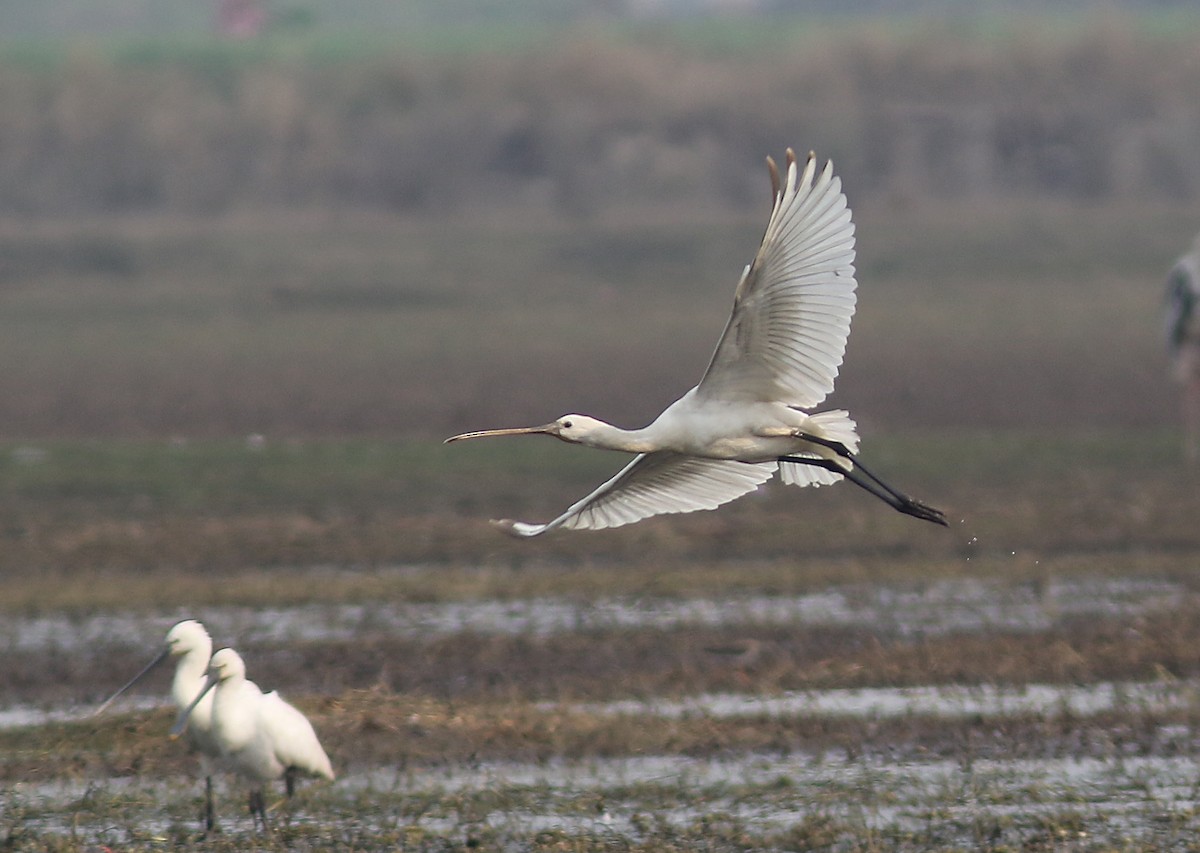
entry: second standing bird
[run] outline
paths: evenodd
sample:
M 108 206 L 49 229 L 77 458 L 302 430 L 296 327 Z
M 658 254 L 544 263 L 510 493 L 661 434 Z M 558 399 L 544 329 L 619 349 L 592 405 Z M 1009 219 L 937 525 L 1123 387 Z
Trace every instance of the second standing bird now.
M 179 734 L 188 723 L 189 718 L 208 697 L 212 703 L 212 734 L 222 755 L 233 769 L 253 784 L 249 799 L 250 813 L 268 827 L 262 786 L 267 782 L 281 778 L 285 779 L 288 796 L 293 795 L 296 775 L 301 773 L 333 780 L 336 774 L 308 719 L 274 691 L 264 694 L 254 682 L 247 679 L 244 661 L 236 651 L 226 648 L 218 651 L 211 658 L 205 683 L 192 703 L 182 711 L 172 731 L 173 736 Z

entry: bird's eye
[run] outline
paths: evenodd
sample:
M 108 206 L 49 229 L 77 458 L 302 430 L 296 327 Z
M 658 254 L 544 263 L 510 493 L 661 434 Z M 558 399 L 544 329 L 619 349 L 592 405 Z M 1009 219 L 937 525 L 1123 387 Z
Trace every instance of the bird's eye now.
M 573 425 L 571 420 L 566 420 L 562 422 L 562 427 L 568 429 L 572 428 Z

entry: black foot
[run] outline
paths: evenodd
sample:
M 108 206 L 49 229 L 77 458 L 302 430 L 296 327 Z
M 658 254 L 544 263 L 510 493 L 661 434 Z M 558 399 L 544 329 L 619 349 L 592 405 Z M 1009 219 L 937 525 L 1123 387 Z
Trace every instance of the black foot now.
M 943 526 L 948 528 L 948 523 L 942 511 L 913 499 L 904 497 L 895 507 L 898 511 L 911 516 Z
M 847 468 L 832 460 L 814 456 L 790 456 L 780 457 L 780 461 L 812 465 L 841 475 L 869 493 L 902 513 L 943 526 L 949 527 L 943 512 L 918 501 L 895 489 L 867 468 L 842 443 L 807 435 L 800 435 L 804 439 L 828 448 L 851 463 L 851 467 Z

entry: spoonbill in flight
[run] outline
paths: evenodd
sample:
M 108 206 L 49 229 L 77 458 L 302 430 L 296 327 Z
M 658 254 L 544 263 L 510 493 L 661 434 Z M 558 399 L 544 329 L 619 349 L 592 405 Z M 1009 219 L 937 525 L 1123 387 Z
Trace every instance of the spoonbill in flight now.
M 1184 431 L 1184 451 L 1187 462 L 1194 465 L 1197 460 L 1197 445 L 1200 438 L 1200 234 L 1195 240 L 1191 251 L 1179 259 L 1168 275 L 1167 285 L 1165 327 L 1168 354 L 1171 360 L 1173 377 L 1181 387 L 1181 407 Z
M 168 657 L 178 658 L 171 691 L 172 699 L 180 710 L 187 708 L 203 687 L 213 645 L 209 634 L 199 621 L 185 620 L 176 624 L 168 631 L 163 648 L 138 674 L 109 698 L 92 715 L 99 715 Z M 215 812 L 213 803 L 212 760 L 220 757 L 220 751 L 212 733 L 212 696 L 195 706 L 191 712 L 187 733 L 188 744 L 199 754 L 205 778 L 205 805 L 204 820 L 205 828 L 211 831 L 215 826 Z
M 832 392 L 855 308 L 854 227 L 840 183 L 829 162 L 818 175 L 812 153 L 802 172 L 789 148 L 785 181 L 781 182 L 775 163 L 768 157 L 774 205 L 762 242 L 752 263 L 746 267 L 736 288 L 732 313 L 702 380 L 643 429 L 624 430 L 585 415 L 569 414 L 542 426 L 478 431 L 452 436 L 446 442 L 500 435 L 547 434 L 569 443 L 638 454 L 618 474 L 544 525 L 503 519 L 492 523 L 515 536 L 533 537 L 555 529 L 601 529 L 629 524 L 654 515 L 713 509 L 753 490 L 779 472 L 785 484 L 800 486 L 831 484 L 845 477 L 902 513 L 945 526 L 944 513 L 894 489 L 858 462 L 856 424 L 845 410 L 806 413 Z
M 244 661 L 234 649 L 225 648 L 216 652 L 209 663 L 206 680 L 190 704 L 182 710 L 171 733 L 176 737 L 188 724 L 189 719 L 206 699 L 211 699 L 212 733 L 221 754 L 231 767 L 254 785 L 249 796 L 249 808 L 253 818 L 261 819 L 264 830 L 268 827 L 262 786 L 267 782 L 281 778 L 285 779 L 287 795 L 293 796 L 296 776 L 302 773 L 334 780 L 334 770 L 307 717 L 273 691 L 264 695 L 254 682 L 246 679 Z

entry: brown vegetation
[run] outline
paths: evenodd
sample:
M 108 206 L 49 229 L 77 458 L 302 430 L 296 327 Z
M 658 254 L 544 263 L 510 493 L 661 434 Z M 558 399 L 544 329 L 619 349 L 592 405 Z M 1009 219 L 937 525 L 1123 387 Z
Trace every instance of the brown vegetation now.
M 340 766 L 360 771 L 371 767 L 646 754 L 709 755 L 725 751 L 879 749 L 969 758 L 962 749 L 973 742 L 972 756 L 1103 755 L 1113 749 L 1113 736 L 1127 744 L 1126 754 L 1155 754 L 1157 728 L 1174 723 L 1194 723 L 1196 711 L 1132 707 L 1076 720 L 1069 715 L 978 717 L 955 722 L 916 715 L 894 721 L 798 714 L 775 719 L 746 716 L 724 719 L 698 714 L 677 719 L 590 711 L 572 700 L 694 696 L 717 690 L 765 696 L 788 690 L 950 683 L 967 684 L 1091 683 L 1096 680 L 1136 681 L 1196 673 L 1193 649 L 1200 640 L 1200 621 L 1192 607 L 1175 612 L 1159 612 L 1131 621 L 1112 619 L 1031 634 L 954 635 L 909 641 L 881 639 L 868 630 L 751 630 L 772 648 L 760 663 L 743 667 L 709 650 L 744 635 L 705 631 L 567 634 L 541 639 L 461 636 L 433 643 L 349 642 L 255 654 L 257 669 L 296 691 L 317 682 L 342 684 L 338 694 L 302 702 Z M 0 781 L 45 779 L 66 773 L 176 774 L 188 764 L 183 750 L 162 735 L 170 726 L 171 712 L 162 711 L 46 728 L 37 735 L 38 748 L 26 749 L 29 733 L 0 731 L 0 753 L 6 754 Z
M 308 64 L 292 58 L 220 53 L 183 60 L 118 61 L 82 51 L 46 69 L 10 61 L 0 76 L 0 212 L 26 216 L 139 211 L 199 213 L 263 207 L 381 208 L 435 215 L 493 210 L 582 214 L 629 206 L 744 208 L 762 198 L 759 165 L 764 154 L 793 143 L 835 158 L 856 198 L 1053 197 L 1091 200 L 1130 198 L 1192 199 L 1200 192 L 1200 163 L 1193 144 L 1200 135 L 1200 72 L 1193 60 L 1195 34 L 1149 35 L 1133 18 L 1076 19 L 1070 28 L 1041 27 L 1036 18 L 1007 32 L 984 34 L 935 24 L 919 28 L 864 24 L 807 28 L 792 22 L 793 38 L 718 54 L 665 34 L 636 37 L 595 30 L 565 31 L 546 43 L 503 54 L 380 56 Z

